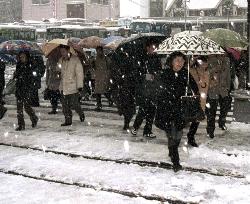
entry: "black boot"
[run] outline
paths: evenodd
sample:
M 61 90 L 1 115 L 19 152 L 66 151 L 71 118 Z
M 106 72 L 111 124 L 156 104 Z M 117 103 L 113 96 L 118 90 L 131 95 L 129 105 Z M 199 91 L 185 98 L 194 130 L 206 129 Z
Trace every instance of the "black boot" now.
M 25 130 L 25 126 L 23 125 L 18 125 L 18 127 L 14 130 L 16 131 L 20 131 Z
M 174 172 L 176 172 L 183 169 L 182 168 L 182 167 L 179 162 L 179 159 L 178 146 L 174 145 L 176 146 L 171 147 L 173 148 L 172 151 L 171 156 L 171 160 L 173 164 L 173 168 Z
M 194 136 L 187 135 L 189 136 L 187 136 L 188 138 L 188 145 L 195 147 L 198 147 L 198 145 L 195 140 Z
M 1 120 L 4 116 L 7 110 L 7 108 L 3 107 L 2 107 L 0 111 L 0 118 Z
M 66 118 L 64 123 L 61 124 L 61 126 L 68 126 L 72 125 L 72 118 Z
M 85 115 L 83 113 L 80 117 L 80 121 L 83 122 L 84 122 L 85 118 Z
M 37 126 L 38 118 L 39 117 L 35 116 L 31 119 L 32 123 L 32 128 L 35 128 Z

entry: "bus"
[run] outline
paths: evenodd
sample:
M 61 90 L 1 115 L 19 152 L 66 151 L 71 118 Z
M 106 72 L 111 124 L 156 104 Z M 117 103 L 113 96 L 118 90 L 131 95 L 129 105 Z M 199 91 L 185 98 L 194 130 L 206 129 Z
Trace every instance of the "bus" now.
M 61 25 L 76 25 L 87 26 L 91 26 L 94 24 L 92 23 L 87 22 L 87 20 L 83 18 L 65 18 L 60 21 L 61 23 Z
M 131 24 L 130 25 L 131 33 L 132 35 L 136 35 L 139 33 L 145 33 L 154 32 L 163 34 L 167 37 L 169 37 L 177 33 L 185 30 L 185 22 L 183 21 L 164 20 L 144 19 L 136 19 L 138 20 L 133 20 Z M 186 22 L 186 30 L 192 30 L 192 23 L 190 22 Z
M 36 28 L 32 26 L 17 25 L 11 24 L 0 24 L 0 38 L 3 38 L 9 40 L 23 40 L 32 41 L 36 41 Z
M 83 38 L 91 36 L 97 36 L 101 38 L 104 38 L 108 36 L 107 29 L 103 27 L 97 26 L 89 26 L 71 25 L 61 25 L 63 26 L 59 26 L 51 27 L 47 28 L 47 40 L 51 40 L 57 38 L 62 38 L 64 39 L 72 37 L 81 38 Z

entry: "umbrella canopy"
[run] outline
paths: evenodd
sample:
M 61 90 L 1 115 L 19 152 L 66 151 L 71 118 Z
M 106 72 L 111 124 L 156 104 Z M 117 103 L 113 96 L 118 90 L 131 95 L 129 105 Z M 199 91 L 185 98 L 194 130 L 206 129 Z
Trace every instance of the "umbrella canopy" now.
M 2 42 L 0 45 L 0 53 L 5 54 L 17 54 L 21 51 L 28 51 L 32 54 L 38 55 L 43 53 L 41 49 L 36 43 L 27 41 L 19 40 L 10 40 L 8 41 Z
M 211 29 L 203 33 L 202 36 L 206 37 L 214 41 L 219 44 L 223 47 L 244 47 L 248 44 L 246 40 L 238 33 L 228 29 L 218 28 L 216 29 Z
M 231 54 L 234 58 L 234 59 L 239 60 L 241 56 L 241 51 L 235 48 L 226 48 L 226 51 Z
M 17 61 L 15 56 L 6 54 L 0 54 L 0 61 L 2 61 L 6 63 L 8 63 L 15 64 Z
M 116 50 L 117 48 L 124 39 L 123 37 L 122 39 L 118 39 L 113 41 L 109 43 L 104 46 L 105 49 Z
M 200 31 L 181 31 L 183 32 L 176 33 L 175 36 L 179 36 L 194 35 L 199 36 L 203 33 Z
M 101 44 L 104 45 L 106 45 L 115 41 L 120 40 L 120 41 L 126 38 L 122 37 L 123 36 L 111 36 L 106 38 L 105 37 L 102 41 L 101 39 Z
M 156 51 L 159 54 L 170 54 L 175 51 L 180 51 L 187 55 L 203 55 L 218 54 L 222 54 L 226 52 L 215 42 L 207 38 L 205 38 L 201 36 L 194 35 L 178 36 L 179 35 L 168 38 L 161 43 Z
M 121 41 L 117 47 L 115 51 L 117 53 L 121 52 L 123 53 L 125 52 L 128 56 L 139 57 L 145 52 L 145 45 L 147 41 L 149 41 L 156 44 L 156 46 L 160 43 L 165 39 L 165 36 L 161 34 L 152 32 L 150 33 L 141 33 L 135 36 L 127 38 Z
M 85 38 L 81 40 L 78 44 L 81 48 L 95 48 L 99 46 L 101 46 L 101 44 L 102 38 L 95 36 L 91 36 L 86 38 Z
M 42 50 L 45 56 L 47 57 L 53 50 L 58 50 L 55 48 L 57 48 L 61 45 L 65 45 L 70 46 L 70 52 L 75 55 L 77 55 L 76 51 L 74 49 L 71 44 L 71 42 L 69 42 L 69 39 L 54 39 L 46 43 L 42 46 Z

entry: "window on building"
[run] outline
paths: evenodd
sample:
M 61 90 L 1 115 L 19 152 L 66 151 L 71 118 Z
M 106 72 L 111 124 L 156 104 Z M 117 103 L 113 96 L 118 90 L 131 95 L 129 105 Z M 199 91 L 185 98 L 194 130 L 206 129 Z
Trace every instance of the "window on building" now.
M 101 4 L 101 0 L 91 0 L 91 3 L 94 4 L 94 3 L 97 4 Z
M 38 5 L 43 4 L 49 4 L 50 2 L 50 0 L 32 0 L 32 4 L 40 4 Z
M 103 0 L 103 5 L 108 5 L 109 4 L 109 0 Z

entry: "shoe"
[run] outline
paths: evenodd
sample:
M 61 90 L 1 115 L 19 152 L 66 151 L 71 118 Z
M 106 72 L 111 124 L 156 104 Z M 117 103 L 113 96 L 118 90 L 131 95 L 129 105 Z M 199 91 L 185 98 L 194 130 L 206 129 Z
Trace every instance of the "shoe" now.
M 83 122 L 84 122 L 85 118 L 85 115 L 81 115 L 83 116 L 80 116 L 80 121 Z
M 32 121 L 32 128 L 35 128 L 37 126 L 38 118 L 36 115 L 35 117 Z
M 206 135 L 212 139 L 214 138 L 214 133 L 209 133 Z
M 71 126 L 72 124 L 73 123 L 66 122 L 61 124 L 62 128 L 64 126 Z
M 134 127 L 131 131 L 131 133 L 134 137 L 135 136 L 137 135 L 137 131 Z
M 143 134 L 144 137 L 149 138 L 151 139 L 156 138 L 156 134 L 155 136 L 153 133 L 149 133 L 147 134 Z
M 55 110 L 50 111 L 52 112 L 48 112 L 48 114 L 55 114 L 59 113 Z
M 192 146 L 193 147 L 198 147 L 198 145 L 194 139 L 190 140 L 188 140 L 188 145 Z
M 109 107 L 112 107 L 113 105 L 113 101 L 109 101 L 108 104 Z
M 219 125 L 219 129 L 220 128 L 223 130 L 227 130 L 228 129 L 226 125 L 225 124 L 223 125 Z
M 100 112 L 102 109 L 100 106 L 98 106 L 95 108 L 95 112 L 96 111 Z
M 174 164 L 173 163 L 173 168 L 174 172 L 177 172 L 183 169 L 182 167 L 183 166 L 178 163 Z
M 123 130 L 128 130 L 129 129 L 129 125 L 125 124 L 123 128 Z
M 14 130 L 16 131 L 20 131 L 25 130 L 25 127 L 23 126 L 19 126 Z

